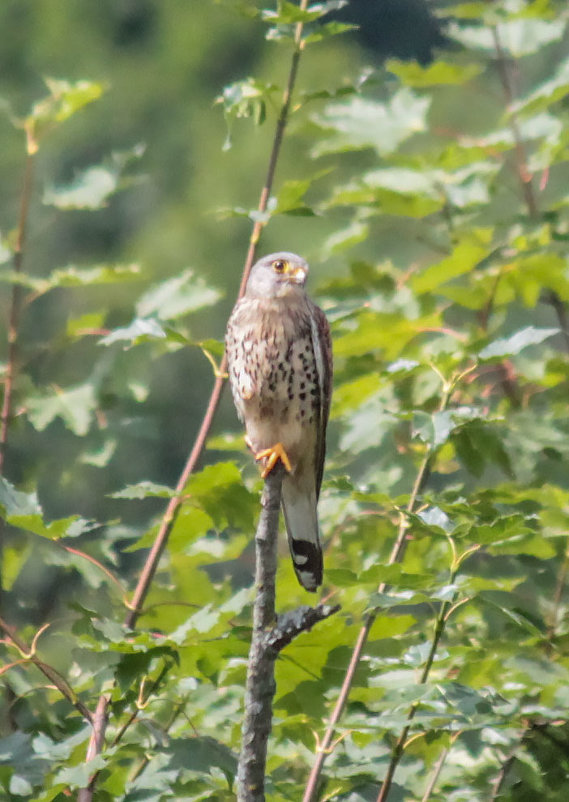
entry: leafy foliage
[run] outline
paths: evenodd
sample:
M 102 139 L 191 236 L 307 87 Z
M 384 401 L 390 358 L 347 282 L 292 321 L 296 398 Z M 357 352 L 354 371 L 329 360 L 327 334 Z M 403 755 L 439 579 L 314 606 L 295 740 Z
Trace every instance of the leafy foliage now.
M 569 502 L 567 190 L 567 9 L 560 1 L 439 4 L 451 48 L 429 65 L 391 60 L 370 70 L 345 24 L 327 18 L 343 4 L 278 2 L 272 9 L 245 2 L 204 12 L 202 35 L 210 14 L 218 14 L 219 53 L 235 41 L 233 26 L 258 43 L 257 78 L 216 77 L 207 88 L 217 133 L 198 131 L 210 174 L 225 174 L 222 203 L 233 210 L 225 221 L 213 220 L 213 183 L 198 191 L 208 212 L 191 224 L 185 206 L 179 216 L 199 245 L 173 268 L 170 221 L 154 221 L 165 256 L 126 238 L 143 205 L 161 202 L 158 187 L 145 194 L 148 149 L 131 142 L 112 149 L 99 131 L 107 81 L 47 80 L 47 94 L 25 116 L 9 111 L 15 132 L 25 131 L 19 164 L 35 159 L 34 201 L 28 211 L 33 238 L 25 240 L 22 225 L 1 240 L 0 279 L 4 306 L 21 310 L 16 356 L 6 349 L 4 374 L 13 384 L 0 502 L 4 525 L 2 558 L 3 700 L 0 760 L 2 799 L 64 800 L 97 774 L 95 800 L 233 799 L 251 614 L 251 538 L 258 512 L 260 480 L 229 415 L 210 434 L 205 464 L 176 490 L 176 464 L 205 409 L 213 370 L 219 375 L 223 326 L 222 287 L 230 297 L 239 276 L 218 270 L 200 245 L 201 228 L 235 272 L 234 227 L 260 222 L 298 251 L 305 244 L 317 275 L 319 258 L 328 260 L 316 292 L 331 321 L 335 348 L 335 391 L 321 510 L 326 572 L 324 591 L 342 604 L 342 613 L 287 646 L 278 660 L 274 729 L 269 749 L 267 798 L 301 799 L 363 625 L 366 642 L 313 799 L 374 800 L 393 768 L 387 800 L 565 800 L 569 744 L 568 559 Z M 304 91 L 297 96 L 278 188 L 260 218 L 247 191 L 258 169 L 261 137 L 273 124 L 287 64 L 301 22 Z M 170 503 L 183 502 L 134 629 L 127 624 L 137 578 Z M 102 752 L 85 762 L 98 697 L 107 697 L 109 720 Z M 278 572 L 278 607 L 285 610 L 305 601 L 285 558 Z M 174 69 L 177 12 L 155 11 L 171 38 L 172 86 L 150 85 L 154 96 L 185 91 Z M 94 243 L 118 218 L 125 226 L 107 253 Z M 223 122 L 220 105 L 234 146 L 221 160 Z M 171 172 L 171 193 L 182 192 L 175 164 Z M 92 137 L 80 159 L 76 137 Z M 168 151 L 170 123 L 158 133 Z M 84 251 L 77 245 L 87 230 L 92 238 Z M 56 251 L 48 227 L 60 232 Z M 64 158 L 58 144 L 74 143 Z

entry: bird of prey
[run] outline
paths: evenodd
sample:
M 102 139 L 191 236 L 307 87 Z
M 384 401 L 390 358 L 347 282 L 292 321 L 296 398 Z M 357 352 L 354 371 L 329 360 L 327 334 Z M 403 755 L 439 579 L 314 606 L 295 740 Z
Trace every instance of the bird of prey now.
M 236 304 L 227 326 L 226 347 L 230 383 L 236 409 L 246 428 L 246 442 L 263 466 L 262 476 L 266 477 L 280 459 L 286 470 L 282 485 L 282 505 L 293 564 L 298 580 L 305 589 L 314 592 L 322 582 L 323 565 L 317 511 L 325 454 L 325 438 L 331 398 L 332 372 L 332 352 L 329 326 L 323 311 L 309 299 L 304 290 L 308 269 L 306 261 L 294 253 L 278 252 L 261 258 L 252 268 L 244 296 Z

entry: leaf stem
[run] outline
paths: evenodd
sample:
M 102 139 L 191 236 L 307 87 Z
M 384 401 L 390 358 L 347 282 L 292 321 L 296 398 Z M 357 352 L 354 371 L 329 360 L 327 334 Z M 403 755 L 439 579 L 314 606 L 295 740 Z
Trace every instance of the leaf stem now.
M 4 632 L 6 636 L 5 640 L 12 643 L 22 656 L 22 664 L 30 663 L 36 666 L 50 681 L 59 691 L 78 711 L 88 722 L 93 723 L 93 717 L 90 711 L 79 699 L 71 687 L 60 673 L 51 666 L 40 659 L 35 652 L 35 646 L 37 639 L 41 633 L 48 626 L 46 625 L 35 635 L 33 645 L 29 648 L 25 642 L 20 639 L 13 629 L 4 619 L 0 617 L 0 627 Z
M 391 759 L 376 802 L 385 802 L 390 790 L 395 772 L 403 754 L 413 719 L 420 703 L 416 702 L 411 705 L 407 718 L 407 722 L 400 735 L 393 750 Z M 427 682 L 446 623 L 448 611 L 455 601 L 456 594 L 454 594 L 452 600 L 443 602 L 440 607 L 435 624 L 435 629 L 428 657 L 418 684 L 423 686 Z M 451 570 L 449 582 L 453 584 L 456 577 L 456 570 Z

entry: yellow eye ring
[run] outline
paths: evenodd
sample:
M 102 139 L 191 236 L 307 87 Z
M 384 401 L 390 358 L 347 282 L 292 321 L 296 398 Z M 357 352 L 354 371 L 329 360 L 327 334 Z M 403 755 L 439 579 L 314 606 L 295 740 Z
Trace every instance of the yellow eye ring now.
M 283 273 L 285 270 L 287 266 L 287 261 L 279 259 L 276 259 L 272 264 L 274 270 L 278 273 Z

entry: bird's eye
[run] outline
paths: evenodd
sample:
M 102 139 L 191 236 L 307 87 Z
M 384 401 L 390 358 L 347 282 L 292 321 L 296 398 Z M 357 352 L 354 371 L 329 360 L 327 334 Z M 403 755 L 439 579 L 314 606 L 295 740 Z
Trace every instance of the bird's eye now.
M 287 266 L 287 262 L 285 260 L 277 259 L 272 264 L 274 270 L 278 273 L 283 273 L 285 270 Z

